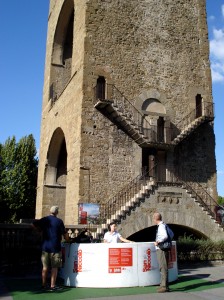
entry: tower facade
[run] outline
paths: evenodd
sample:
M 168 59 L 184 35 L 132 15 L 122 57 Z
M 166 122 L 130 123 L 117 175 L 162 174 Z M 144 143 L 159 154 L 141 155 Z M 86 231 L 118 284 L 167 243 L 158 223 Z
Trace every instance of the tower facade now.
M 213 125 L 213 106 L 205 0 L 121 0 L 51 0 L 49 12 L 42 114 L 36 214 L 37 219 L 46 214 L 53 203 L 60 206 L 61 216 L 67 225 L 78 224 L 78 203 L 99 203 L 102 208 L 106 206 L 109 200 L 143 174 L 156 185 L 158 190 L 171 182 L 175 192 L 175 184 L 185 182 L 194 186 L 198 183 L 213 199 L 217 199 L 216 182 L 215 140 Z

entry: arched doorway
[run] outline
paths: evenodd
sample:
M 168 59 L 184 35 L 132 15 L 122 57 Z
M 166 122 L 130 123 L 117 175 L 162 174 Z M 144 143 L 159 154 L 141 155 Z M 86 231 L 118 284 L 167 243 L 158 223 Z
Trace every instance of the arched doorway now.
M 153 143 L 157 144 L 161 143 L 165 143 L 165 122 L 164 118 L 166 117 L 166 110 L 163 104 L 158 100 L 153 98 L 149 98 L 144 101 L 142 105 L 142 112 L 144 115 L 147 122 L 150 126 L 149 130 L 151 131 L 151 134 L 147 137 L 152 144 L 149 143 L 148 147 L 142 148 L 142 166 L 144 170 L 149 173 L 149 177 L 153 177 L 163 182 L 166 178 L 166 152 L 158 147 L 156 149 L 153 145 Z M 144 128 L 144 122 L 143 125 Z
M 44 182 L 43 201 L 43 214 L 48 214 L 50 206 L 54 205 L 58 205 L 60 209 L 60 217 L 64 220 L 65 212 L 66 189 L 67 169 L 67 154 L 66 143 L 63 131 L 59 128 L 57 128 L 54 133 L 51 140 L 48 151 L 47 156 L 45 170 Z

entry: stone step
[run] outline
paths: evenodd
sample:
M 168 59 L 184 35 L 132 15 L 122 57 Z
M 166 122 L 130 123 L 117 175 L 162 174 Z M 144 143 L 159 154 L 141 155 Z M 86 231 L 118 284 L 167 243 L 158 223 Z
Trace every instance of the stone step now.
M 125 212 L 126 213 L 129 211 L 130 207 L 126 205 L 122 205 L 124 206 L 121 206 L 121 210 Z

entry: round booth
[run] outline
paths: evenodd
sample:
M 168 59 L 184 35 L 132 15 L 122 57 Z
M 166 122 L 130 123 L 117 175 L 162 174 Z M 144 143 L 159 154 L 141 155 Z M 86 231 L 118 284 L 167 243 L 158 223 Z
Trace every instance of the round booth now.
M 160 284 L 160 273 L 156 255 L 156 250 L 153 242 L 142 242 L 140 243 L 118 243 L 114 244 L 110 243 L 73 244 L 65 243 L 62 248 L 63 258 L 63 267 L 61 270 L 61 276 L 64 280 L 65 286 L 78 287 L 102 288 L 148 286 Z M 178 275 L 176 246 L 176 242 L 174 242 L 170 252 L 169 261 L 169 282 L 177 280 Z

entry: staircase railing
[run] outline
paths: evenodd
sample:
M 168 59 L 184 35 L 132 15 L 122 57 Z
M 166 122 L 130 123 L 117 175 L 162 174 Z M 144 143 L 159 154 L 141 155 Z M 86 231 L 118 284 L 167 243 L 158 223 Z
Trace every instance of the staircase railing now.
M 153 171 L 155 175 L 155 180 L 158 185 L 164 185 L 172 183 L 176 184 L 181 185 L 186 188 L 186 189 L 197 202 L 201 204 L 201 205 L 219 224 L 224 226 L 224 218 L 219 215 L 218 210 L 222 210 L 224 216 L 224 207 L 220 206 L 217 202 L 196 179 L 192 177 L 190 182 L 187 178 L 188 178 L 187 174 L 183 173 L 181 168 L 174 168 L 174 166 L 164 165 L 160 165 L 158 163 Z
M 206 117 L 211 119 L 214 118 L 214 103 L 210 102 L 203 102 L 200 104 L 188 114 L 185 116 L 175 125 L 176 129 L 179 132 L 176 132 L 176 136 L 178 134 L 193 122 L 197 119 L 201 117 Z
M 145 115 L 140 111 L 124 96 L 122 92 L 118 90 L 115 85 L 111 84 L 106 84 L 105 95 L 100 94 L 99 96 L 97 90 L 97 85 L 94 89 L 95 98 L 94 100 L 94 104 L 96 104 L 98 100 L 103 101 L 108 101 L 108 100 L 112 103 L 114 107 L 116 107 L 118 111 L 124 114 L 137 125 L 140 131 L 142 130 L 143 122 L 144 118 L 145 120 Z M 147 120 L 144 121 L 146 128 L 150 128 L 151 126 Z
M 196 200 L 201 204 L 218 223 L 224 225 L 224 223 L 220 217 L 219 213 L 218 212 L 219 210 L 223 210 L 224 213 L 224 208 L 218 204 L 215 200 L 203 187 L 199 182 L 195 181 L 196 182 L 184 182 L 188 191 L 191 191 L 191 193 L 194 198 L 195 195 Z
M 150 172 L 146 172 L 144 168 L 141 174 L 136 177 L 128 183 L 116 194 L 105 203 L 101 205 L 100 217 L 101 223 L 106 223 L 108 218 L 109 220 L 113 214 L 114 215 L 118 210 L 119 210 L 138 193 L 139 193 L 142 187 L 147 184 L 150 179 Z
M 198 202 L 211 217 L 215 219 L 217 223 L 224 227 L 224 217 L 223 219 L 224 212 L 224 207 L 220 206 L 217 202 L 205 189 L 200 183 L 193 179 L 193 177 L 191 181 L 184 179 L 184 175 L 182 172 L 180 177 L 179 174 L 179 170 L 172 165 L 167 165 L 157 164 L 147 172 L 146 169 L 142 169 L 142 173 L 135 178 L 130 182 L 123 187 L 118 193 L 108 200 L 105 204 L 101 205 L 100 220 L 104 224 L 118 211 L 129 201 L 136 195 L 141 191 L 142 187 L 148 184 L 153 182 L 153 187 L 163 185 L 171 185 L 180 186 L 186 190 L 196 202 Z M 223 214 L 220 214 L 219 211 L 223 211 Z
M 158 126 L 152 125 L 148 122 L 146 115 L 140 111 L 126 98 L 122 92 L 117 89 L 115 85 L 111 84 L 106 84 L 99 92 L 99 88 L 96 86 L 94 89 L 94 105 L 100 100 L 101 102 L 110 103 L 119 112 L 129 120 L 132 125 L 138 128 L 139 132 L 147 138 L 149 142 L 153 142 L 169 144 L 185 129 L 196 120 L 202 118 L 209 118 L 211 121 L 214 117 L 214 104 L 211 102 L 205 102 L 205 101 L 200 104 L 176 124 L 172 124 L 163 128 L 163 132 L 161 133 Z M 104 93 L 101 93 L 103 89 Z
M 147 138 L 149 142 L 170 143 L 171 139 L 173 129 L 169 127 L 164 127 L 163 134 L 157 130 L 159 126 L 152 125 L 147 121 L 147 116 L 136 108 L 114 85 L 110 84 L 106 84 L 105 95 L 102 96 L 102 92 L 98 95 L 97 89 L 97 85 L 94 89 L 94 96 L 95 94 L 94 103 L 95 105 L 99 101 L 112 104 L 117 110 L 119 112 L 129 120 L 132 125 L 138 128 L 140 134 L 143 134 Z

